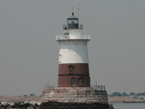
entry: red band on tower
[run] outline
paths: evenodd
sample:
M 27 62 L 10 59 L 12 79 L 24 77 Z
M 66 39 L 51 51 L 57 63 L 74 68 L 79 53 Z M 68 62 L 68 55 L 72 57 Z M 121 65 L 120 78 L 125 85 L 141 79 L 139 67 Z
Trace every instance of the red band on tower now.
M 90 83 L 89 70 L 89 65 L 87 64 L 76 64 L 72 63 L 74 64 L 59 64 L 58 80 L 58 87 L 90 87 Z

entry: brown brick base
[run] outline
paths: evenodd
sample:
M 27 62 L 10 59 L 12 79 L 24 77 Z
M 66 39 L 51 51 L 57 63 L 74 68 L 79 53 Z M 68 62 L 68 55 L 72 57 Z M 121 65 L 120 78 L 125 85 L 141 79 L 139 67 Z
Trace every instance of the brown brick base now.
M 89 72 L 89 68 L 88 64 L 59 64 L 58 80 L 58 87 L 71 87 L 72 85 L 72 78 L 75 78 L 75 87 L 86 87 L 90 87 L 90 81 Z M 79 83 L 79 79 L 83 80 L 82 81 L 82 85 L 80 86 Z

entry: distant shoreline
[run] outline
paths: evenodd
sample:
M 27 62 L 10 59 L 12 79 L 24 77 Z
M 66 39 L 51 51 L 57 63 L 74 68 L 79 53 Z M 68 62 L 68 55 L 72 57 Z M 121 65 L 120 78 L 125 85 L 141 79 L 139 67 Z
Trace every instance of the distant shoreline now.
M 108 102 L 111 103 L 145 103 L 145 101 L 141 102 L 131 102 L 133 101 L 127 102 L 119 102 L 116 101 L 112 102 Z
M 108 102 L 111 103 L 145 103 L 145 100 L 136 99 L 127 97 L 120 97 L 116 96 L 114 97 L 108 97 Z
M 0 102 L 6 102 L 13 101 L 11 102 L 18 101 L 41 101 L 41 97 L 35 96 L 23 97 L 9 96 L 4 95 L 0 95 Z M 145 103 L 145 100 L 136 99 L 127 97 L 120 97 L 114 96 L 116 97 L 108 97 L 108 103 Z

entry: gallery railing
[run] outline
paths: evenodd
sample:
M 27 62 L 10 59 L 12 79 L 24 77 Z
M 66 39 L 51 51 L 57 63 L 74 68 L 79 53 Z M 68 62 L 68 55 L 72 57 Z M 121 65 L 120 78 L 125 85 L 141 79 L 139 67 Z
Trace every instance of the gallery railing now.
M 93 90 L 98 90 L 100 91 L 103 90 L 101 91 L 105 90 L 105 85 L 92 85 L 89 87 L 86 88 L 91 88 Z M 58 86 L 50 85 L 46 84 L 45 86 L 45 90 L 49 90 L 50 89 L 54 90 L 54 89 L 58 88 Z M 64 88 L 66 86 L 59 86 L 60 89 L 61 87 Z M 76 88 L 82 88 L 80 87 L 73 87 Z M 65 88 L 69 88 L 71 87 L 67 87 Z

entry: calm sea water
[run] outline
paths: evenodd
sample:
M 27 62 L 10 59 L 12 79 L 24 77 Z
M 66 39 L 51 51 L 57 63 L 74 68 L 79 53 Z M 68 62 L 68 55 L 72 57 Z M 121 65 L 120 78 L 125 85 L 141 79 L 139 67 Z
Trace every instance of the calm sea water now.
M 114 108 L 117 109 L 145 109 L 145 103 L 112 103 Z

